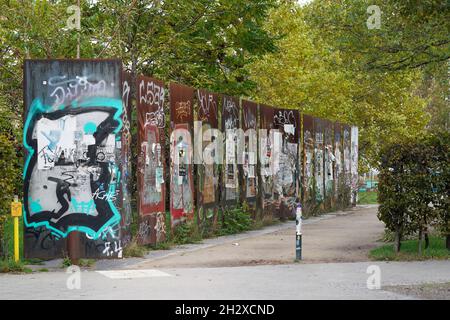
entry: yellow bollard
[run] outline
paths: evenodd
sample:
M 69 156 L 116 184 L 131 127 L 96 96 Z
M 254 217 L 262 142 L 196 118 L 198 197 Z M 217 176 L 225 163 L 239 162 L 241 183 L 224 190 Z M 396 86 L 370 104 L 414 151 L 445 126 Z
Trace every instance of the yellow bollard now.
M 18 201 L 18 197 L 16 195 L 14 201 L 14 202 L 11 203 L 11 215 L 14 219 L 14 258 L 16 262 L 18 262 L 20 258 L 19 247 L 19 219 L 22 215 L 22 203 Z

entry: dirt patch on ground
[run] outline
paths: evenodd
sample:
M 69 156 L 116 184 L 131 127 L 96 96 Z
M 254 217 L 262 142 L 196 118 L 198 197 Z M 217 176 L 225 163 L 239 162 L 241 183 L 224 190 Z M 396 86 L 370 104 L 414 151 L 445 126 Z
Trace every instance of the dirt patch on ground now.
M 382 288 L 383 290 L 414 297 L 421 299 L 442 300 L 450 300 L 450 281 L 449 283 L 435 284 L 408 285 L 391 286 L 387 286 Z
M 383 235 L 383 225 L 376 217 L 377 207 L 360 209 L 304 225 L 303 230 L 303 259 L 302 263 L 347 262 L 368 261 L 368 251 L 378 245 L 377 241 Z M 139 268 L 226 267 L 293 263 L 295 256 L 295 222 L 292 222 L 292 227 L 267 234 L 244 239 L 237 242 L 226 242 L 215 246 L 178 254 L 156 260 L 146 261 L 135 266 Z

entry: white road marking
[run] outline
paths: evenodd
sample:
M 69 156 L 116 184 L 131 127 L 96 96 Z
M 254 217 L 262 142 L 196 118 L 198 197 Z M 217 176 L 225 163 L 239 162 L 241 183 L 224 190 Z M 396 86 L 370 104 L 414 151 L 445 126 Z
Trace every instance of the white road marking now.
M 162 277 L 168 277 L 173 276 L 169 274 L 155 269 L 142 269 L 138 270 L 117 270 L 99 271 L 95 271 L 111 279 L 133 279 L 139 278 Z

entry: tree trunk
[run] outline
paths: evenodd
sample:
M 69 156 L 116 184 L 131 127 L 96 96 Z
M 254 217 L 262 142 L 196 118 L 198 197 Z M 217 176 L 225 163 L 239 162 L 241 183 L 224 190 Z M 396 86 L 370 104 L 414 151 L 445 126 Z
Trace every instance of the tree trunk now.
M 423 235 L 423 231 L 421 228 L 419 231 L 419 240 L 418 251 L 419 255 L 422 255 L 422 251 Z
M 429 230 L 426 230 L 425 235 L 425 249 L 428 249 L 430 244 L 429 236 L 428 231 Z
M 449 251 L 450 249 L 450 234 L 447 234 L 446 239 L 446 247 Z
M 397 229 L 395 232 L 395 236 L 394 249 L 396 253 L 399 253 L 400 251 L 401 244 L 401 240 L 400 229 Z

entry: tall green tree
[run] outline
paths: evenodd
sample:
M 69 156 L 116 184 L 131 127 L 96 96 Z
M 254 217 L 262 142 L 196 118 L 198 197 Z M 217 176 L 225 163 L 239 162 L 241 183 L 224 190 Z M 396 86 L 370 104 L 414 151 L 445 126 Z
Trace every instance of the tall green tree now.
M 365 70 L 361 66 L 359 58 L 350 51 L 353 47 L 348 44 L 342 49 L 340 39 L 343 35 L 335 33 L 334 37 L 323 32 L 322 25 L 316 21 L 322 19 L 326 21 L 330 19 L 328 11 L 321 10 L 317 11 L 315 2 L 311 6 L 301 7 L 287 0 L 282 6 L 273 10 L 266 25 L 267 30 L 280 39 L 277 43 L 279 50 L 273 54 L 268 54 L 262 59 L 254 63 L 250 68 L 253 80 L 258 83 L 256 94 L 258 100 L 289 108 L 295 108 L 310 114 L 356 125 L 360 127 L 360 170 L 377 164 L 379 151 L 383 144 L 393 141 L 416 136 L 422 134 L 429 117 L 425 111 L 426 100 L 416 94 L 422 75 L 419 70 L 400 70 L 396 72 L 378 72 Z M 347 33 L 345 29 L 339 33 Z

